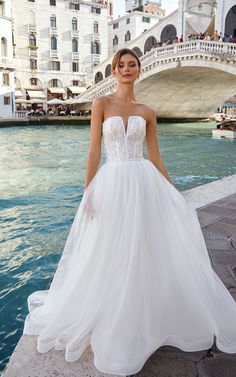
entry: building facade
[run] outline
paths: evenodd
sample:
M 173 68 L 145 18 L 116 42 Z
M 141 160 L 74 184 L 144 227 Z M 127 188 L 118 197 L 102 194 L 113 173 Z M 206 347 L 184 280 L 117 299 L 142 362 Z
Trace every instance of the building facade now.
M 108 6 L 112 1 L 50 0 L 11 0 L 14 22 L 13 34 L 14 38 L 16 65 L 15 79 L 16 89 L 16 97 L 30 100 L 35 99 L 67 98 L 82 93 L 92 78 L 93 68 L 108 56 Z
M 161 0 L 154 0 L 150 1 L 144 0 L 125 0 L 125 8 L 126 12 L 130 12 L 134 10 L 135 9 L 148 4 L 149 3 L 151 3 L 157 5 L 159 7 L 161 7 Z
M 134 11 L 129 14 L 127 14 L 112 21 L 108 25 L 109 34 L 108 45 L 108 54 L 109 56 L 116 52 L 119 49 L 124 47 L 130 43 L 134 39 L 141 35 L 150 28 L 158 22 L 162 17 L 155 14 L 137 11 Z
M 13 59 L 12 32 L 12 18 L 11 13 L 10 0 L 2 0 L 0 3 L 0 39 L 1 43 L 0 56 L 0 118 L 14 118 L 15 107 L 14 102 L 14 69 L 15 65 Z

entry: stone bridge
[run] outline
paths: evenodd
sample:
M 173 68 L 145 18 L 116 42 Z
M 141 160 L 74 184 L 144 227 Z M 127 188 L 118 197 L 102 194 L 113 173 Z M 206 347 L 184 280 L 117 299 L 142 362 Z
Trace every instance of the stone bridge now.
M 181 119 L 185 118 L 196 119 L 207 118 L 221 105 L 231 96 L 236 95 L 236 44 L 230 43 L 200 40 L 196 40 L 188 42 L 180 43 L 154 48 L 141 57 L 142 71 L 139 79 L 135 84 L 135 91 L 137 99 L 146 103 L 152 107 L 156 112 L 158 118 L 165 119 Z M 91 101 L 98 96 L 112 93 L 116 87 L 116 81 L 112 75 L 109 76 L 93 85 L 84 95 L 80 96 L 81 100 Z

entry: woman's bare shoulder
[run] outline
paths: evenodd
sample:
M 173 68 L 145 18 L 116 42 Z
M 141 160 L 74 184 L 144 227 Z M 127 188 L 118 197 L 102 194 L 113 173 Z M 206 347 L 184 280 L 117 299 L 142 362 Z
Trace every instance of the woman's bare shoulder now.
M 95 104 L 103 104 L 107 103 L 107 102 L 109 99 L 108 95 L 101 95 L 103 96 L 96 97 L 93 101 L 92 103 Z
M 138 102 L 137 105 L 138 103 L 139 108 L 141 108 L 146 117 L 146 119 L 150 120 L 156 117 L 156 112 L 153 108 L 146 104 L 142 102 Z

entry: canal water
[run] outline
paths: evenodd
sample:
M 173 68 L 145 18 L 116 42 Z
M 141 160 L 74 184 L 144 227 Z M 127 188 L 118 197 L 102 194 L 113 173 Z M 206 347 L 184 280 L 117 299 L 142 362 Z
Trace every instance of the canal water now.
M 41 126 L 10 127 L 0 128 L 0 260 L 1 264 L 0 285 L 0 370 L 3 370 L 22 333 L 23 324 L 27 311 L 27 297 L 31 292 L 47 288 L 54 273 L 76 211 L 82 197 L 89 132 L 89 126 L 53 126 Z M 157 133 L 160 151 L 165 164 L 176 188 L 181 191 L 207 183 L 236 173 L 235 157 L 236 153 L 236 140 L 218 139 L 212 139 L 211 131 L 216 125 L 211 123 L 173 124 L 159 124 Z

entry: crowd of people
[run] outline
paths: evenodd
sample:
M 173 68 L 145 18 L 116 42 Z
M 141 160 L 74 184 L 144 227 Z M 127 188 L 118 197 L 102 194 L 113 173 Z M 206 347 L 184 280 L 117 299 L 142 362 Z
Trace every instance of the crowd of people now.
M 230 35 L 219 33 L 216 31 L 212 34 L 208 33 L 204 33 L 192 34 L 188 36 L 187 41 L 199 40 L 212 41 L 225 42 L 232 43 L 236 43 L 236 37 Z M 160 47 L 177 43 L 185 42 L 183 35 L 179 36 L 181 37 L 176 36 L 175 38 L 171 38 L 167 40 L 162 42 L 158 41 L 156 47 Z

